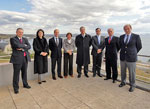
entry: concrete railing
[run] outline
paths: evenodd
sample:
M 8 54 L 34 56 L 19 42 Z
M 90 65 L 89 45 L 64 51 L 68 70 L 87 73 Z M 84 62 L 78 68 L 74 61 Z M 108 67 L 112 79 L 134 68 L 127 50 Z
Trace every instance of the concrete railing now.
M 12 84 L 13 76 L 13 65 L 10 63 L 6 63 L 4 64 L 0 64 L 0 86 L 5 86 L 10 85 Z M 33 59 L 32 61 L 28 63 L 28 70 L 27 68 L 28 75 L 27 73 L 28 80 L 32 80 L 37 79 L 37 74 L 34 74 L 34 64 Z M 148 83 L 144 83 L 144 82 L 137 81 L 137 84 L 146 90 L 150 91 L 150 88 Z M 46 76 L 49 76 L 50 78 L 51 74 L 51 60 L 49 57 L 48 62 L 48 73 L 46 73 Z M 76 52 L 74 55 L 74 63 L 73 61 L 74 70 L 75 70 L 77 66 L 76 65 Z M 101 72 L 105 75 L 106 74 L 105 71 L 104 62 L 102 65 L 102 68 L 103 72 Z M 89 67 L 89 72 L 93 72 L 91 71 L 92 69 L 92 64 L 90 64 Z M 63 56 L 62 58 L 62 76 L 63 74 Z M 22 81 L 21 77 L 21 73 L 20 76 L 20 82 Z M 120 76 L 119 79 L 120 81 Z M 76 73 L 75 71 L 74 73 Z
M 12 84 L 13 76 L 13 65 L 10 63 L 6 63 L 8 64 L 1 64 L 0 67 L 0 86 L 12 85 L 10 84 Z M 28 68 L 27 73 L 28 71 L 27 76 L 28 80 L 33 80 L 37 78 L 37 74 L 34 74 L 34 62 L 32 61 L 28 63 Z M 51 67 L 50 63 L 50 59 L 48 59 L 49 66 L 48 69 L 48 73 L 45 75 L 50 75 L 50 65 Z M 20 75 L 20 81 L 22 81 L 21 76 L 21 72 Z
M 0 64 L 0 86 L 4 86 L 13 84 L 12 83 L 13 77 L 13 64 L 9 63 L 2 63 L 4 64 Z M 38 75 L 36 74 L 34 74 L 34 62 L 32 59 L 32 61 L 28 63 L 27 76 L 28 80 L 33 80 L 38 78 Z M 51 60 L 52 59 L 48 58 L 48 73 L 46 73 L 46 76 L 49 76 L 50 78 L 51 74 Z M 76 54 L 74 54 L 73 63 L 74 69 L 76 69 L 76 59 L 75 61 L 76 57 Z M 63 74 L 63 64 L 64 66 L 63 62 L 64 64 L 63 60 L 63 56 L 62 58 L 62 66 L 61 71 L 62 69 L 62 76 Z M 21 76 L 21 72 L 20 75 L 20 82 L 22 81 Z M 56 65 L 56 70 L 57 68 L 57 63 Z M 57 72 L 56 73 L 57 75 Z

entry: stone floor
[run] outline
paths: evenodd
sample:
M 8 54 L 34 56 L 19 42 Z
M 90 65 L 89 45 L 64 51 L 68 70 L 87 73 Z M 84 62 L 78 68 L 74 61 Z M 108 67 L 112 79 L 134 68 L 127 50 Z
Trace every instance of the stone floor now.
M 13 92 L 12 86 L 5 87 L 1 87 L 0 90 L 0 109 L 150 109 L 150 93 L 137 89 L 133 92 L 132 93 L 128 92 L 129 86 L 126 85 L 126 86 L 122 88 L 118 88 L 119 82 L 113 84 L 111 80 L 105 81 L 104 82 L 104 78 L 95 77 L 94 79 L 90 73 L 90 78 L 85 78 L 83 75 L 79 80 L 76 76 L 73 78 L 70 77 L 66 79 L 58 79 L 55 81 L 50 78 L 46 78 L 47 82 L 40 85 L 39 84 L 38 85 L 36 80 L 29 81 L 29 84 L 33 87 L 30 89 L 24 89 L 20 83 L 20 93 L 16 95 Z

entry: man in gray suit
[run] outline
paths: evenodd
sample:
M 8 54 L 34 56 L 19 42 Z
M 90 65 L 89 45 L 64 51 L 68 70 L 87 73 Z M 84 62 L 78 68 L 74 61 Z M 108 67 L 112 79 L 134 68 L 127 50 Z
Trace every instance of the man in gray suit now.
M 97 76 L 96 75 L 96 73 L 99 77 L 103 77 L 101 75 L 100 69 L 101 70 L 102 55 L 104 47 L 105 47 L 105 37 L 103 36 L 101 36 L 101 29 L 100 28 L 96 28 L 96 35 L 92 37 L 92 44 L 93 48 L 91 53 L 93 56 L 93 77 Z
M 12 55 L 10 61 L 12 64 L 13 62 L 13 67 L 14 71 L 13 76 L 13 84 L 14 92 L 15 94 L 19 93 L 19 87 L 18 83 L 19 85 L 19 81 L 20 69 L 22 73 L 22 75 L 23 87 L 25 88 L 29 88 L 27 89 L 32 88 L 28 85 L 27 80 L 27 69 L 28 61 L 30 61 L 29 51 L 28 53 L 28 51 L 31 47 L 27 39 L 21 36 L 23 36 L 23 30 L 22 28 L 18 28 L 16 31 L 16 36 L 10 39 L 10 43 L 12 48 Z
M 133 92 L 136 86 L 135 82 L 136 76 L 136 65 L 137 57 L 137 53 L 141 50 L 142 46 L 141 40 L 139 35 L 135 34 L 131 32 L 132 28 L 130 24 L 128 24 L 124 26 L 124 28 L 125 34 L 121 35 L 120 38 L 120 42 L 119 40 L 120 46 L 120 55 L 121 71 L 121 84 L 118 86 L 121 87 L 125 86 L 126 82 L 126 69 L 128 68 L 129 73 L 129 77 L 130 87 L 129 92 Z

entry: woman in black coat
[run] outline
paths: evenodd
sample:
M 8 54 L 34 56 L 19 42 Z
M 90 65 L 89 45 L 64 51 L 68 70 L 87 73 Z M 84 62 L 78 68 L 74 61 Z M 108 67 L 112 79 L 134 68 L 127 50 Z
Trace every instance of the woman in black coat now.
M 33 44 L 33 48 L 35 52 L 34 59 L 34 74 L 38 74 L 38 83 L 41 84 L 42 82 L 46 82 L 43 78 L 44 75 L 42 75 L 48 72 L 48 58 L 47 56 L 49 55 L 49 51 L 48 44 L 46 38 L 44 38 L 44 31 L 41 29 L 39 29 L 36 34 L 36 38 L 34 38 Z

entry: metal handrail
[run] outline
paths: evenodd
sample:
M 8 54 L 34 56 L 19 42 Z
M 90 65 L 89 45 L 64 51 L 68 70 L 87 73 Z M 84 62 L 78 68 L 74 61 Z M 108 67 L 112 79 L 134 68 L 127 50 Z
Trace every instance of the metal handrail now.
M 12 55 L 6 55 L 4 56 L 0 56 L 0 58 L 4 58 Z
M 150 58 L 150 56 L 148 55 L 139 55 L 137 56 L 143 57 Z M 146 77 L 139 75 L 136 76 L 143 78 L 150 80 L 150 78 L 148 77 Z M 4 58 L 12 55 L 9 54 L 8 55 L 2 56 L 0 56 L 0 58 Z M 145 67 L 150 67 L 149 65 Z M 139 66 L 139 63 L 138 64 Z M 145 65 L 145 64 L 144 63 L 144 65 Z M 141 64 L 141 66 L 142 66 L 142 65 Z M 104 70 L 104 69 L 103 68 L 103 70 Z M 143 82 L 144 82 L 144 81 L 143 80 Z M 147 83 L 147 82 L 146 81 L 146 83 Z
M 150 58 L 150 55 L 142 55 L 141 54 L 137 55 L 137 56 Z M 8 54 L 4 56 L 0 56 L 0 57 L 4 57 L 11 56 L 11 54 Z
M 140 54 L 137 56 L 144 57 L 149 57 L 150 59 L 150 55 L 140 55 Z

